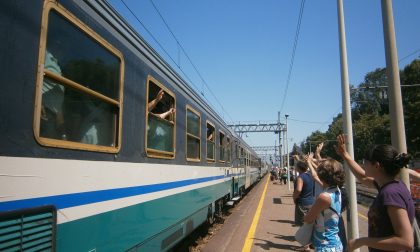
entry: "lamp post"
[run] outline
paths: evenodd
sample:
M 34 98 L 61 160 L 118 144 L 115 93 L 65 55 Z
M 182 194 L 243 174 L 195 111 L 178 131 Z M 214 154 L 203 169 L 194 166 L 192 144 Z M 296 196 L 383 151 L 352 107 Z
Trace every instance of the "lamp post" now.
M 285 130 L 286 134 L 285 138 L 286 144 L 286 150 L 287 166 L 287 173 L 288 185 L 288 189 L 291 190 L 290 185 L 290 172 L 289 161 L 289 157 L 288 140 L 288 127 L 287 118 L 290 116 L 287 114 L 285 114 L 285 122 L 286 128 Z

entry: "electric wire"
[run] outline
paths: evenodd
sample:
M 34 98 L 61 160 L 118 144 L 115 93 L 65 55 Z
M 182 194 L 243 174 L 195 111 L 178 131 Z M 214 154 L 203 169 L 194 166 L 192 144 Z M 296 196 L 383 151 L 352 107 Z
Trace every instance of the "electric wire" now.
M 418 49 L 416 50 L 404 57 L 399 60 L 399 62 L 400 62 L 406 59 L 411 56 L 420 51 L 420 49 Z
M 201 90 L 194 83 L 189 76 L 185 73 L 180 66 L 168 52 L 164 47 L 159 41 L 146 26 L 138 17 L 126 3 L 124 0 L 120 0 L 125 7 L 149 35 L 153 40 L 161 49 L 173 63 L 173 64 L 177 66 L 179 70 L 193 87 L 197 90 Z M 204 80 L 204 77 L 203 79 L 200 73 L 199 75 L 200 77 L 204 82 L 207 88 L 221 107 L 224 112 L 232 120 L 231 116 L 227 112 L 218 100 L 210 88 Z M 202 91 L 200 93 L 204 99 L 211 107 L 215 108 L 215 106 L 206 98 Z M 186 55 L 190 62 L 199 74 L 198 70 L 187 55 Z M 175 39 L 180 47 L 181 47 L 185 55 L 185 51 L 181 45 L 175 37 Z M 163 19 L 163 18 L 160 13 L 161 18 Z M 173 36 L 175 35 L 171 32 Z M 166 24 L 166 21 L 163 22 Z M 171 29 L 168 27 L 167 25 L 168 29 Z
M 201 80 L 205 85 L 213 97 L 222 109 L 228 116 L 231 120 L 232 120 L 231 116 L 229 114 L 213 92 L 205 80 L 195 64 L 193 62 L 184 48 L 177 38 L 172 30 L 159 10 L 152 0 L 150 0 L 151 3 L 157 13 L 174 39 L 175 40 L 182 51 Z M 176 65 L 180 68 L 179 64 Z M 204 96 L 203 92 L 200 93 Z
M 280 108 L 280 113 L 282 112 L 286 98 L 287 98 L 288 88 L 290 83 L 292 71 L 293 69 L 295 55 L 298 42 L 299 38 L 300 30 L 303 14 L 305 4 L 305 0 L 302 0 L 301 3 L 300 9 L 297 26 L 295 35 L 293 47 L 292 52 L 291 60 L 289 66 L 288 76 L 287 78 L 285 90 Z

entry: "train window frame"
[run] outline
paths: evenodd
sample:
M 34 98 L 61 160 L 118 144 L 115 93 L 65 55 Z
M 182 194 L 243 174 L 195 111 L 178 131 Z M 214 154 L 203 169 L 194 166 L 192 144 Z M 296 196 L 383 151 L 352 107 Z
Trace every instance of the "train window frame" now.
M 231 138 L 228 136 L 226 136 L 226 142 L 227 154 L 227 158 L 226 162 L 229 164 L 231 163 L 232 155 L 232 145 Z
M 241 144 L 240 149 L 240 165 L 241 167 L 245 167 L 246 158 L 244 154 L 244 149 Z
M 219 139 L 219 146 L 218 144 L 219 149 L 218 154 L 219 152 L 219 162 L 221 163 L 225 163 L 226 161 L 226 147 L 225 149 L 226 141 L 226 135 L 223 131 L 219 130 L 219 135 L 218 133 Z M 223 152 L 223 157 L 222 157 L 221 153 L 222 154 Z
M 192 162 L 200 162 L 201 160 L 201 113 L 200 113 L 191 106 L 190 105 L 186 105 L 186 123 L 185 134 L 186 132 L 185 139 L 185 146 L 186 160 Z M 198 124 L 199 126 L 199 135 L 197 136 L 188 132 L 188 113 L 189 111 L 198 116 L 199 120 Z M 199 158 L 197 159 L 188 157 L 188 137 L 191 137 L 197 139 L 199 142 L 199 149 L 198 154 L 199 152 Z
M 150 75 L 147 77 L 146 88 L 146 102 L 145 121 L 146 125 L 145 130 L 145 148 L 146 156 L 151 158 L 170 159 L 175 159 L 176 153 L 176 98 L 175 93 L 170 90 L 164 85 L 156 79 Z M 173 128 L 172 137 L 172 146 L 173 152 L 168 152 L 154 149 L 148 147 L 148 140 L 149 118 L 149 110 L 148 112 L 149 106 L 149 99 L 150 85 L 151 83 L 159 87 L 168 95 L 173 99 L 173 104 L 175 108 L 175 113 L 173 116 L 172 120 L 160 119 L 166 121 L 172 124 Z
M 216 129 L 214 124 L 207 120 L 206 121 L 206 130 L 208 130 L 209 126 L 213 128 L 212 137 L 211 139 L 208 139 L 207 133 L 206 136 L 206 159 L 208 163 L 212 163 L 216 162 L 216 139 L 215 132 L 216 134 Z M 213 144 L 213 158 L 209 158 L 208 155 L 208 142 L 214 143 Z
M 36 140 L 40 145 L 50 147 L 81 150 L 110 153 L 119 153 L 122 142 L 122 126 L 123 104 L 124 77 L 125 61 L 122 53 L 103 38 L 91 28 L 84 23 L 60 4 L 54 1 L 44 1 L 41 25 L 39 48 L 34 110 L 33 127 L 34 135 Z M 85 36 L 90 39 L 100 47 L 104 48 L 107 52 L 116 57 L 119 61 L 118 95 L 116 99 L 112 98 L 92 89 L 86 87 L 79 83 L 46 69 L 45 66 L 47 46 L 47 36 L 49 24 L 49 15 L 54 10 L 60 17 L 64 19 L 81 32 Z M 44 83 L 44 77 L 52 80 L 57 85 L 75 90 L 81 94 L 86 95 L 113 107 L 116 111 L 112 138 L 114 143 L 110 146 L 104 145 L 100 145 L 93 143 L 84 143 L 81 141 L 68 141 L 63 133 L 62 139 L 53 138 L 45 136 L 41 136 L 42 98 L 42 90 Z

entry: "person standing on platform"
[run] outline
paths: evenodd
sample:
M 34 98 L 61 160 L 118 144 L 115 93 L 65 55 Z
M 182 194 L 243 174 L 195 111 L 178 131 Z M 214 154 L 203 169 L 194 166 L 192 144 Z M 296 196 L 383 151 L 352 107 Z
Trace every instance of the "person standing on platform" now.
M 308 167 L 306 163 L 299 160 L 296 165 L 299 175 L 297 179 L 296 178 L 295 189 L 293 194 L 293 198 L 295 205 L 295 225 L 302 226 L 304 222 L 304 217 L 311 207 L 314 201 L 314 197 L 313 193 L 314 187 L 314 181 L 311 175 L 308 170 Z M 306 251 L 309 249 L 309 245 L 306 245 L 297 250 Z
M 370 251 L 412 251 L 414 243 L 412 224 L 415 212 L 412 198 L 405 184 L 396 178 L 402 168 L 408 164 L 409 158 L 407 154 L 403 153 L 398 153 L 396 149 L 389 145 L 377 145 L 370 148 L 366 151 L 363 161 L 363 168 L 351 158 L 345 147 L 345 135 L 340 135 L 336 138 L 338 143 L 335 147 L 337 154 L 339 154 L 349 166 L 352 172 L 360 182 L 367 186 L 377 188 L 378 194 L 369 209 L 368 216 L 368 237 L 364 237 L 356 239 L 350 240 L 348 244 L 350 252 L 363 246 L 368 246 Z
M 328 159 L 322 159 L 318 153 L 316 161 L 312 159 L 312 153 L 305 157 L 307 163 L 315 182 L 315 200 L 324 190 L 324 184 L 319 178 L 317 174 L 318 164 L 322 164 L 320 163 Z M 345 190 L 343 187 L 339 187 L 341 195 L 341 212 L 339 215 L 339 221 L 338 226 L 339 230 L 338 235 L 343 246 L 343 252 L 347 252 L 348 251 L 347 246 L 347 240 L 346 231 L 345 227 L 344 220 L 341 213 L 343 213 L 347 207 L 347 203 L 348 204 L 346 195 Z M 317 147 L 317 153 L 318 151 L 318 145 Z M 321 146 L 319 150 L 323 147 Z M 318 161 L 318 160 L 322 160 L 323 161 Z
M 318 179 L 322 182 L 324 190 L 318 197 L 313 205 L 305 216 L 303 221 L 306 223 L 314 223 L 315 221 L 314 230 L 312 236 L 312 244 L 314 247 L 316 252 L 320 251 L 324 252 L 331 251 L 339 252 L 343 251 L 343 246 L 339 236 L 339 218 L 341 214 L 341 192 L 339 188 L 343 185 L 345 175 L 341 163 L 332 159 L 328 159 L 320 163 L 318 167 L 315 180 Z

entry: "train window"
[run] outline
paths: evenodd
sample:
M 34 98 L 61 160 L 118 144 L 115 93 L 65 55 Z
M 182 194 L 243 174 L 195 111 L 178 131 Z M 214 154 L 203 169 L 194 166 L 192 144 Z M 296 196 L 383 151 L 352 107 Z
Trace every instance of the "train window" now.
M 225 139 L 225 135 L 224 133 L 220 131 L 219 134 L 219 161 L 223 163 L 225 162 L 225 144 L 226 146 Z
M 241 146 L 240 149 L 240 164 L 241 166 L 245 166 L 245 159 L 244 150 Z
M 186 131 L 186 157 L 188 161 L 192 161 L 199 162 L 201 158 L 201 121 L 200 114 L 189 106 L 187 104 L 186 113 L 186 118 L 187 122 L 186 123 L 187 128 Z
M 148 157 L 164 158 L 171 159 L 175 157 L 175 117 L 176 113 L 175 100 L 175 95 L 169 90 L 153 78 L 149 76 L 147 83 L 147 88 L 146 123 L 147 121 L 146 130 L 146 152 Z
M 215 126 L 208 122 L 206 123 L 207 127 L 206 141 L 207 151 L 207 161 L 212 162 L 216 161 L 215 160 Z
M 231 161 L 231 148 L 232 150 L 231 142 L 229 137 L 227 137 L 226 142 L 226 153 L 227 157 L 226 160 L 229 164 Z
M 116 153 L 120 147 L 123 75 L 124 64 L 122 54 L 114 48 L 107 42 L 57 3 L 48 3 L 43 14 L 43 26 L 48 29 L 41 29 L 41 39 L 39 68 L 34 123 L 36 139 L 42 144 L 48 146 Z

